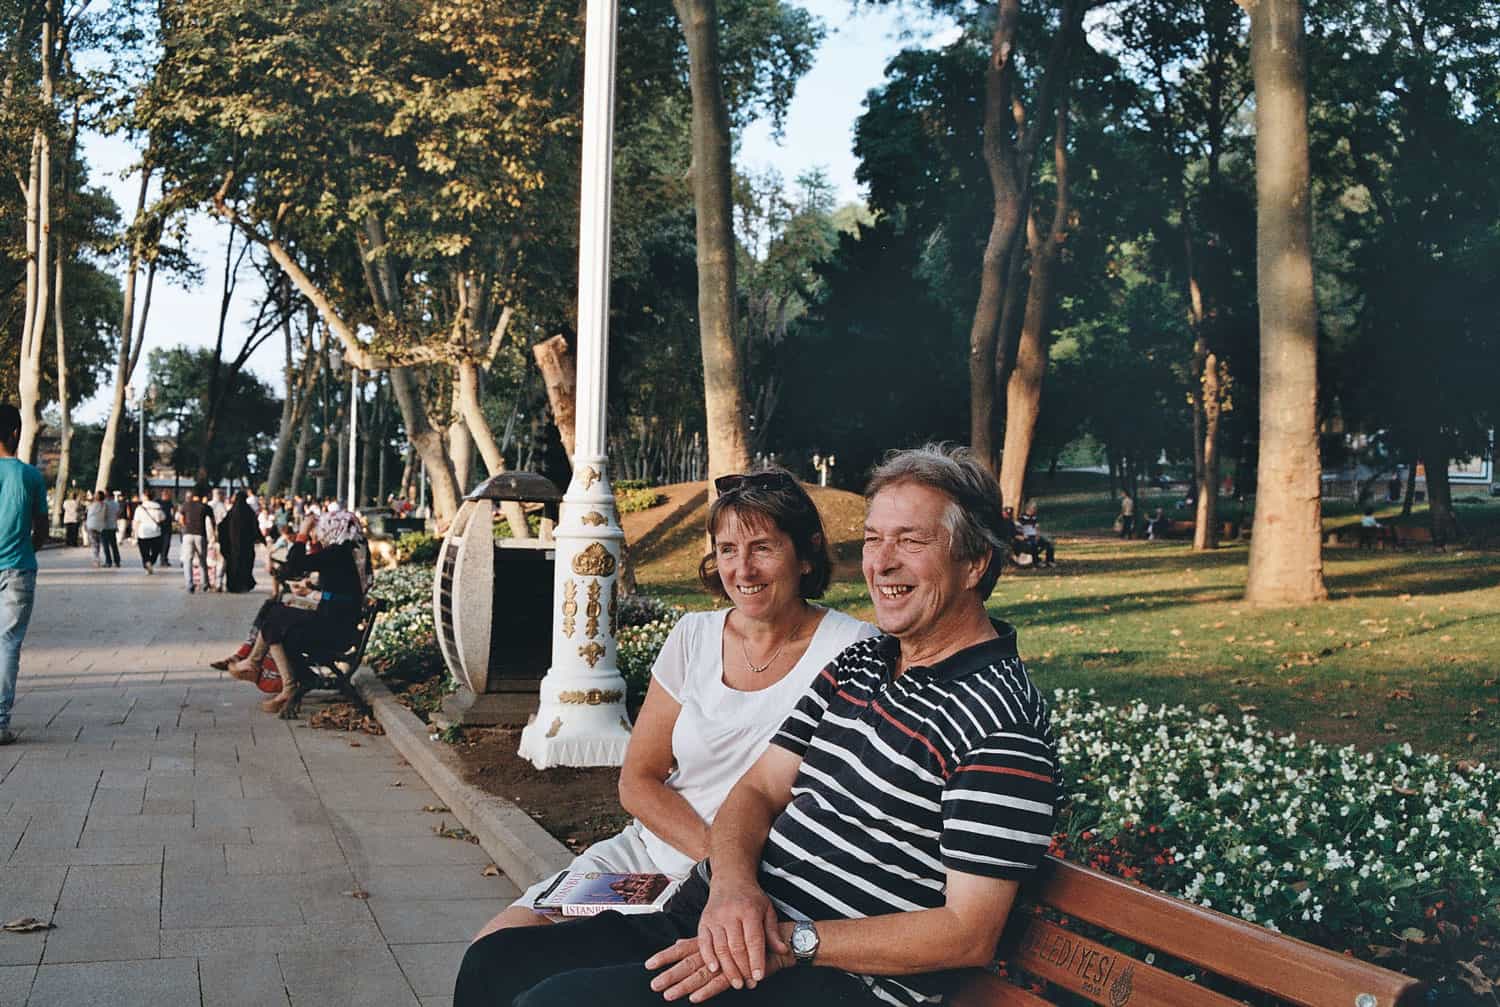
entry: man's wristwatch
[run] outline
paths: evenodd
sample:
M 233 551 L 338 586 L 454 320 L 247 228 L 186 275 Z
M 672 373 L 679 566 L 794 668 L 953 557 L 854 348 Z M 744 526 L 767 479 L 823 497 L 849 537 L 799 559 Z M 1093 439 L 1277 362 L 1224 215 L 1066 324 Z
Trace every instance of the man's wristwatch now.
M 816 957 L 819 947 L 820 940 L 814 924 L 809 921 L 799 921 L 794 924 L 790 942 L 793 953 L 799 965 L 811 965 Z

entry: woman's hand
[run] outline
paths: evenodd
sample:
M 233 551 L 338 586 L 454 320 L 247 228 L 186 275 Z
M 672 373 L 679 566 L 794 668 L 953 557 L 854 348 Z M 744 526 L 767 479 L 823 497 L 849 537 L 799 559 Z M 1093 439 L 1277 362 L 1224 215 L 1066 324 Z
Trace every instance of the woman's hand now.
M 765 893 L 754 883 L 730 885 L 721 881 L 711 885 L 709 899 L 700 917 L 697 944 L 703 964 L 711 974 L 722 974 L 734 989 L 752 988 L 769 974 L 768 962 L 775 963 L 777 956 L 790 953 L 790 948 L 781 938 L 774 908 Z

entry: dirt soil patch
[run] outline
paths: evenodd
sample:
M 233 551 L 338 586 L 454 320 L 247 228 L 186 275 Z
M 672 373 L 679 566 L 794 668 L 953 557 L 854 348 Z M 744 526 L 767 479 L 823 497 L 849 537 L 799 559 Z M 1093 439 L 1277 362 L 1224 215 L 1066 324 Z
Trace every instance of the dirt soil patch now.
M 632 818 L 619 806 L 617 784 L 620 771 L 616 767 L 536 769 L 516 754 L 521 732 L 517 727 L 465 728 L 462 741 L 455 746 L 461 762 L 465 781 L 491 795 L 513 802 L 575 853 L 595 842 L 619 832 Z

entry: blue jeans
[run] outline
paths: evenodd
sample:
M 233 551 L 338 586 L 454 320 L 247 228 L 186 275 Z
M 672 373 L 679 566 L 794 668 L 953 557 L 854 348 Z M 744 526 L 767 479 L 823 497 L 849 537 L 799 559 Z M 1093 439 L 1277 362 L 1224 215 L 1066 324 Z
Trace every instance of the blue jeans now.
M 0 569 L 0 732 L 8 728 L 16 688 L 21 648 L 33 609 L 37 574 L 35 570 Z

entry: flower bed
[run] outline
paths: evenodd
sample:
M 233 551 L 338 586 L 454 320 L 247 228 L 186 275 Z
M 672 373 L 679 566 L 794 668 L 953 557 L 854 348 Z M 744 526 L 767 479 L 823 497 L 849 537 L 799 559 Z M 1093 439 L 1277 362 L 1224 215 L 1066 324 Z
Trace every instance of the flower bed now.
M 398 697 L 424 720 L 456 686 L 447 670 L 438 646 L 432 608 L 433 567 L 429 565 L 408 564 L 377 573 L 370 593 L 385 602 L 387 607 L 378 617 L 365 653 L 366 662 L 396 693 Z
M 1408 745 L 1363 753 L 1263 731 L 1253 717 L 1204 716 L 1180 707 L 1109 707 L 1075 691 L 1058 693 L 1052 708 L 1068 799 L 1053 846 L 1058 854 L 1320 945 L 1407 971 L 1448 989 L 1482 984 L 1495 973 L 1494 943 L 1500 932 L 1500 774 L 1483 765 L 1451 764 L 1436 756 L 1415 754 Z

